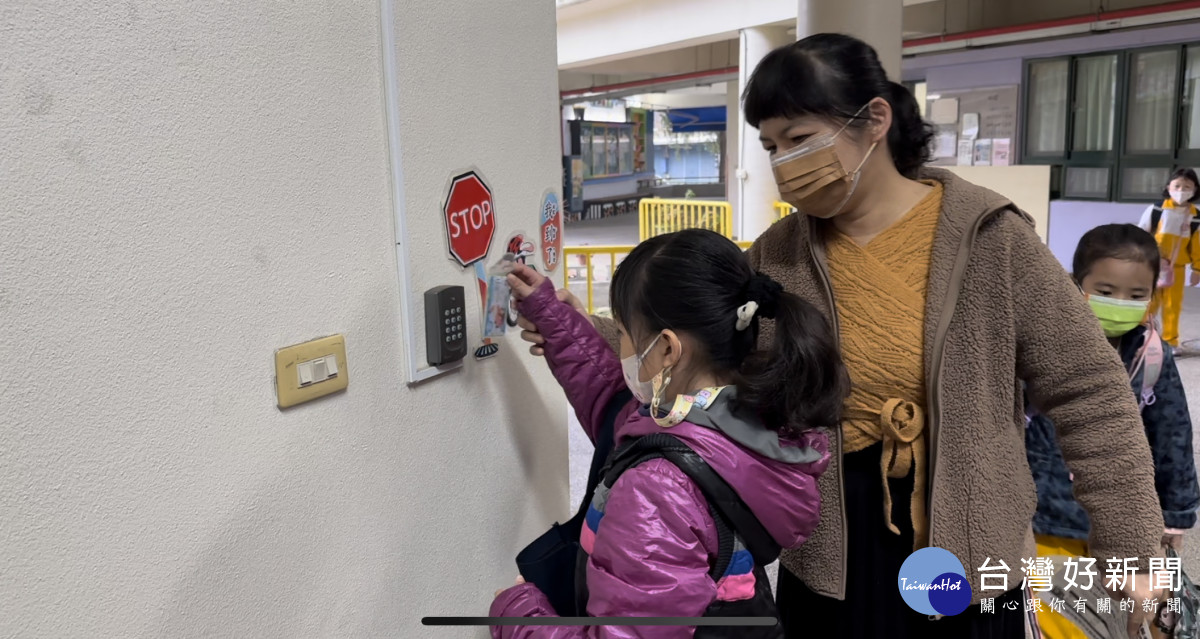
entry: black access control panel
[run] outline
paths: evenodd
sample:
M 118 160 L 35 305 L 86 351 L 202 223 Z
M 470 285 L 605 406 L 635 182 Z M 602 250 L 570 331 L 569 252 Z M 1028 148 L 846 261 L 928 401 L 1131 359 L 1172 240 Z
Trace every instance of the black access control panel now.
M 428 363 L 436 366 L 452 363 L 463 359 L 467 352 L 467 344 L 465 306 L 465 291 L 463 286 L 442 285 L 428 290 L 424 293 L 426 334 L 426 351 Z

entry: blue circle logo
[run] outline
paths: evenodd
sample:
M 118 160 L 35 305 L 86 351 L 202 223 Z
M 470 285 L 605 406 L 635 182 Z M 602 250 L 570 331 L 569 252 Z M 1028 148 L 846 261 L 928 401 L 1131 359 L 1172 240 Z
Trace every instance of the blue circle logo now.
M 916 551 L 906 559 L 899 571 L 898 586 L 902 598 L 909 607 L 922 614 L 952 616 L 962 613 L 970 604 L 973 594 L 961 561 L 950 552 L 940 548 L 932 547 Z

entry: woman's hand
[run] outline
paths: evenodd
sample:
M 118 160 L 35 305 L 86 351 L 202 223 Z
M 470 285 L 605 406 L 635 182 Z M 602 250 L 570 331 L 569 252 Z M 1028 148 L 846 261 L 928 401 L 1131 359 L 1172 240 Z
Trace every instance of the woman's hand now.
M 508 276 L 508 280 L 514 295 L 519 300 L 527 299 L 547 278 L 524 265 L 518 265 Z M 522 329 L 521 338 L 532 344 L 529 351 L 536 356 L 541 356 L 545 354 L 542 345 L 545 341 L 534 323 L 522 314 L 518 319 L 518 326 Z M 567 303 L 591 321 L 586 309 L 579 299 L 566 289 L 557 289 L 556 294 L 559 301 Z
M 1131 638 L 1138 637 L 1138 632 L 1144 622 L 1153 622 L 1156 612 L 1145 612 L 1143 604 L 1147 600 L 1162 602 L 1166 595 L 1165 591 L 1153 588 L 1152 575 L 1144 572 L 1131 576 L 1119 594 L 1123 599 L 1131 599 L 1135 602 L 1128 621 L 1127 630 Z
M 1166 532 L 1165 530 L 1162 540 L 1162 546 L 1165 548 L 1170 548 L 1174 550 L 1178 553 L 1182 552 L 1183 533 Z
M 515 581 L 515 585 L 520 585 L 526 583 L 522 576 L 518 576 Z M 509 588 L 502 588 L 495 592 L 494 598 L 497 598 Z

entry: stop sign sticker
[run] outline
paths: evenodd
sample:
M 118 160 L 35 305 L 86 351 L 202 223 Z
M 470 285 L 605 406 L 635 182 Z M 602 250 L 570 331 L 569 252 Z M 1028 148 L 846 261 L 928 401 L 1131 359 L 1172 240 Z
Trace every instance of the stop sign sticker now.
M 489 251 L 496 227 L 494 200 L 489 188 L 474 170 L 453 178 L 443 210 L 450 256 L 464 267 L 483 259 Z

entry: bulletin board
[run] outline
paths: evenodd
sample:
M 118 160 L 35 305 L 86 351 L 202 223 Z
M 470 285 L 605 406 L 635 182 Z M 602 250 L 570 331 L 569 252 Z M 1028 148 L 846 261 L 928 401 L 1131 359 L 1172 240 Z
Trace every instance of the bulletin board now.
M 936 92 L 937 100 L 929 100 L 927 111 L 936 131 L 934 164 L 941 166 L 972 164 L 977 165 L 981 151 L 987 150 L 989 157 L 996 153 L 999 163 L 1016 164 L 1019 103 L 1019 87 L 1008 86 L 966 90 Z M 1007 154 L 1002 158 L 998 155 L 1002 149 L 1007 149 Z M 955 153 L 948 153 L 950 147 L 955 148 Z

